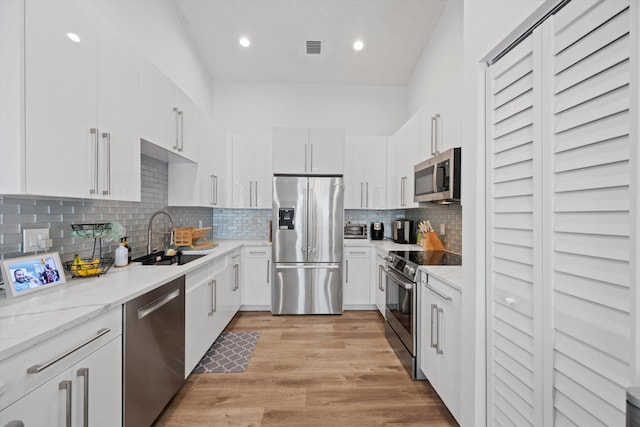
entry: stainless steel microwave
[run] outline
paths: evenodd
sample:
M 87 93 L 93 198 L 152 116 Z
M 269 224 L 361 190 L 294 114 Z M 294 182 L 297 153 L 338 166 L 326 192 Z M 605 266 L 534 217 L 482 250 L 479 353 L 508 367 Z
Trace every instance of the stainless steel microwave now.
M 425 161 L 414 166 L 414 202 L 420 202 L 451 203 L 459 203 L 460 199 L 461 148 L 460 147 L 447 150 Z

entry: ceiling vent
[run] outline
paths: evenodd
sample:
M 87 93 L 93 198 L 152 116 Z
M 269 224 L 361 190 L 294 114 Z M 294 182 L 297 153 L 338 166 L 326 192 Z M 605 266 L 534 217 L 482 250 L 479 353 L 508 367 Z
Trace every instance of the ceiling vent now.
M 306 43 L 306 53 L 309 54 L 321 54 L 321 41 L 313 41 L 307 40 Z

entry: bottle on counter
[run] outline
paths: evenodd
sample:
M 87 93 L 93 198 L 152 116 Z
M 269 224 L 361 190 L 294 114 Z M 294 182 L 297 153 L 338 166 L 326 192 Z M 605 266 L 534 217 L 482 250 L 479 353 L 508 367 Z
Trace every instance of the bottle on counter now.
M 128 245 L 127 236 L 124 237 L 119 241 L 125 245 L 123 246 L 127 249 L 128 255 L 128 263 L 131 263 L 132 255 L 132 248 Z
M 115 254 L 115 265 L 120 267 L 128 265 L 128 252 L 126 248 L 122 242 L 121 242 L 118 248 L 116 249 Z

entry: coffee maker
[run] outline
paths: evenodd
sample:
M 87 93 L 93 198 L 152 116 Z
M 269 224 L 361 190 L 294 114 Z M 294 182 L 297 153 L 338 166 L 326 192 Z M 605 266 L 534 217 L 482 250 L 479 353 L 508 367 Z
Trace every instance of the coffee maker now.
M 373 240 L 382 240 L 384 237 L 384 224 L 381 222 L 372 222 L 370 228 L 370 239 Z
M 416 243 L 416 235 L 414 221 L 406 219 L 400 219 L 398 220 L 394 220 L 392 224 L 392 237 L 394 242 L 404 244 L 412 243 Z

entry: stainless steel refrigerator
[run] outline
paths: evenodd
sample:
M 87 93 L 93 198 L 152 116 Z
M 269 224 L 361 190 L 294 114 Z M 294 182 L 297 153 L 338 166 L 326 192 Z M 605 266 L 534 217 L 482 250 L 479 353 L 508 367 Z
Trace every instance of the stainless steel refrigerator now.
M 342 314 L 342 282 L 344 185 L 342 176 L 302 176 L 276 175 L 273 179 L 273 206 L 272 239 L 273 272 L 272 289 L 272 314 Z

